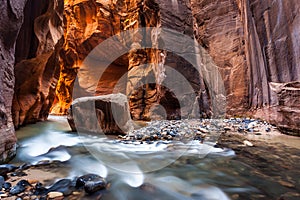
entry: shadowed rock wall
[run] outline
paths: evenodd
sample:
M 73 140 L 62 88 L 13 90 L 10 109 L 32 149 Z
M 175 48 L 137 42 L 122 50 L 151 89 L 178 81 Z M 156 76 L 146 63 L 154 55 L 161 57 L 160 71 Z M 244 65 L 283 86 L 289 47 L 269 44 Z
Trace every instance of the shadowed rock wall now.
M 63 4 L 63 0 L 48 0 L 42 3 L 36 0 L 29 0 L 26 5 L 25 10 L 25 20 L 17 41 L 16 54 L 17 61 L 15 67 L 15 75 L 16 79 L 12 113 L 13 113 L 14 123 L 16 127 L 41 120 L 47 119 L 53 101 L 55 96 L 55 90 L 59 75 L 60 64 L 59 61 L 59 51 L 62 45 L 61 39 L 63 32 L 62 24 Z
M 1 20 L 0 23 L 0 163 L 4 162 L 14 156 L 16 152 L 16 138 L 14 134 L 14 127 L 12 119 L 11 111 L 12 101 L 14 90 L 13 91 L 15 79 L 14 75 L 15 49 L 15 43 L 20 29 L 22 24 L 23 18 L 23 10 L 25 6 L 26 1 L 20 0 L 9 0 L 7 1 L 2 1 L 0 5 Z

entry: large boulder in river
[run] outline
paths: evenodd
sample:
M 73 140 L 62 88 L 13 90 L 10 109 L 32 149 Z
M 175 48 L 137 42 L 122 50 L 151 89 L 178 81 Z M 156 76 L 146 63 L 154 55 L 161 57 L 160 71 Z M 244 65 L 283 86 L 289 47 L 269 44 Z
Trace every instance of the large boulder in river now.
M 85 132 L 93 133 L 116 134 L 123 134 L 131 129 L 132 125 L 127 98 L 127 96 L 120 94 L 112 94 L 100 96 L 88 97 L 84 97 L 76 99 L 72 104 L 68 114 L 68 121 L 73 131 L 77 131 L 81 133 L 87 133 Z

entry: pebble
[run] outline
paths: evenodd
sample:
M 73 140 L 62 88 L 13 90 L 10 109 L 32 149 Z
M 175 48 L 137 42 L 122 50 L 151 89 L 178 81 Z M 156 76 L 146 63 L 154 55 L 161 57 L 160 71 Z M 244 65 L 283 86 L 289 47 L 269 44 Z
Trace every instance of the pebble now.
M 7 182 L 5 182 L 2 187 L 6 190 L 9 190 L 11 187 L 12 186 L 11 183 Z
M 244 143 L 243 144 L 246 146 L 253 147 L 254 146 L 250 141 L 246 140 L 242 142 Z
M 54 199 L 59 197 L 63 197 L 65 195 L 63 193 L 59 192 L 49 192 L 47 195 L 48 198 L 50 199 Z
M 12 195 L 16 195 L 21 193 L 25 191 L 28 186 L 31 186 L 28 181 L 24 180 L 22 180 L 18 182 L 15 186 L 10 189 L 9 193 Z
M 37 195 L 45 195 L 47 193 L 47 189 L 44 187 L 43 187 L 42 183 L 38 182 L 37 182 L 35 186 L 35 190 L 34 194 Z
M 96 192 L 98 191 L 106 188 L 106 183 L 105 179 L 98 175 L 94 174 L 89 174 L 82 176 L 77 179 L 76 182 L 76 188 L 81 188 L 83 187 L 87 193 L 91 194 Z
M 3 176 L 0 176 L 0 190 L 1 190 L 5 182 L 5 180 Z

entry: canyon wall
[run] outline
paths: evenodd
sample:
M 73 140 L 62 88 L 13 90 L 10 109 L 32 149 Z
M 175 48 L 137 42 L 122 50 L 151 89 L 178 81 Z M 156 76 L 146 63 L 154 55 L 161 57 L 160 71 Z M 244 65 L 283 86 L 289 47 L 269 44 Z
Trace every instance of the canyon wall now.
M 296 0 L 290 1 L 277 0 L 273 1 L 241 0 L 218 0 L 214 1 L 196 0 L 179 0 L 175 1 L 145 0 L 115 1 L 111 2 L 91 0 L 92 1 L 65 1 L 65 41 L 63 50 L 60 55 L 63 62 L 56 94 L 57 96 L 52 112 L 58 114 L 65 114 L 72 101 L 72 91 L 74 84 L 79 84 L 86 89 L 91 86 L 83 81 L 75 82 L 78 71 L 87 55 L 98 45 L 110 37 L 123 31 L 137 30 L 137 28 L 150 27 L 168 28 L 196 39 L 205 52 L 201 57 L 209 57 L 210 61 L 218 70 L 221 75 L 226 93 L 226 112 L 228 116 L 255 116 L 269 121 L 277 125 L 282 124 L 283 130 L 288 129 L 298 133 L 297 120 L 294 124 L 285 120 L 290 113 L 296 120 L 299 113 L 297 102 L 291 99 L 287 101 L 288 95 L 282 95 L 282 91 L 274 88 L 274 83 L 289 84 L 288 90 L 294 92 L 291 98 L 297 97 L 298 85 L 295 81 L 299 81 L 299 36 L 299 4 Z M 132 115 L 134 119 L 150 119 L 152 115 L 163 109 L 167 118 L 178 118 L 182 115 L 177 97 L 168 88 L 159 86 L 155 84 L 145 84 L 132 93 L 134 86 L 149 81 L 142 78 L 141 73 L 153 78 L 162 85 L 166 85 L 166 81 L 171 81 L 175 87 L 181 84 L 175 80 L 168 80 L 165 76 L 162 81 L 157 79 L 158 71 L 164 74 L 164 69 L 160 69 L 161 64 L 170 67 L 184 76 L 192 86 L 196 96 L 189 104 L 194 101 L 198 101 L 200 108 L 199 116 L 206 117 L 213 115 L 212 100 L 212 94 L 203 74 L 197 72 L 195 68 L 181 56 L 165 50 L 154 50 L 164 42 L 159 33 L 155 41 L 151 39 L 150 44 L 151 49 L 137 49 L 147 42 L 147 38 L 155 38 L 155 33 L 142 33 L 137 32 L 131 34 L 127 40 L 120 39 L 109 48 L 112 52 L 123 50 L 128 52 L 114 61 L 107 59 L 107 54 L 101 65 L 112 62 L 99 80 L 96 94 L 110 94 L 121 77 L 125 75 L 129 83 L 126 88 Z M 178 40 L 173 43 L 179 47 L 184 46 L 184 42 Z M 79 79 L 88 80 L 87 74 L 80 74 Z M 137 67 L 147 63 L 151 63 L 146 67 Z
M 59 56 L 59 52 L 62 45 L 62 41 L 63 29 L 62 25 L 63 15 L 63 0 L 49 0 L 45 1 L 33 0 L 28 0 L 24 11 L 25 15 L 24 22 L 17 40 L 16 51 L 16 63 L 14 72 L 16 78 L 12 112 L 15 126 L 16 127 L 46 119 L 55 97 L 55 91 L 57 82 L 59 78 L 59 71 L 60 67 Z
M 14 132 L 14 127 L 11 113 L 12 99 L 13 98 L 15 77 L 14 78 L 15 47 L 15 43 L 20 29 L 23 21 L 23 10 L 25 6 L 25 0 L 18 0 L 20 1 L 13 0 L 9 0 L 1 2 L 0 9 L 1 14 L 0 29 L 0 72 L 0 163 L 4 162 L 14 156 L 16 152 L 16 138 Z
M 250 107 L 254 108 L 253 113 L 255 117 L 261 117 L 275 124 L 284 132 L 289 134 L 300 135 L 300 124 L 299 117 L 300 111 L 298 98 L 299 100 L 300 62 L 300 48 L 299 44 L 300 40 L 300 4 L 298 0 L 284 1 L 285 0 L 265 1 L 252 0 L 241 2 L 243 17 L 245 20 L 245 37 L 247 49 L 246 55 L 249 68 L 248 76 L 249 78 L 249 85 L 248 94 Z
M 252 116 L 267 120 L 279 126 L 283 132 L 294 132 L 294 134 L 299 134 L 299 102 L 295 99 L 299 98 L 299 88 L 298 83 L 294 82 L 300 80 L 300 65 L 299 60 L 300 54 L 299 39 L 300 31 L 299 27 L 300 23 L 300 5 L 298 1 L 289 1 L 277 0 L 273 1 L 243 0 L 220 0 L 214 1 L 196 0 L 192 0 L 192 8 L 195 20 L 195 35 L 199 43 L 206 48 L 209 53 L 218 67 L 223 77 L 227 94 L 227 113 L 230 115 Z M 289 88 L 284 86 L 289 84 Z
M 265 119 L 277 125 L 286 133 L 299 135 L 299 100 L 300 49 L 299 44 L 300 26 L 300 6 L 298 0 L 268 0 L 264 1 L 252 0 L 218 0 L 214 1 L 198 0 L 130 0 L 123 1 L 79 0 L 49 0 L 45 1 L 31 0 L 17 3 L 11 0 L 1 5 L 4 19 L 1 23 L 1 85 L 1 131 L 2 136 L 0 153 L 4 159 L 11 153 L 8 149 L 14 149 L 15 140 L 12 120 L 16 127 L 47 118 L 50 109 L 53 114 L 66 114 L 73 98 L 73 88 L 81 88 L 78 96 L 91 95 L 92 87 L 96 95 L 120 92 L 128 95 L 131 109 L 131 114 L 134 119 L 150 119 L 157 114 L 169 119 L 177 119 L 191 110 L 182 111 L 180 101 L 186 100 L 190 104 L 200 105 L 196 116 L 208 117 L 213 116 L 214 87 L 207 79 L 220 79 L 211 75 L 205 75 L 205 70 L 195 68 L 182 55 L 163 49 L 164 43 L 172 42 L 177 49 L 188 49 L 184 39 L 166 38 L 160 32 L 134 31 L 138 28 L 150 27 L 171 29 L 186 36 L 201 45 L 200 62 L 218 69 L 226 92 L 226 105 L 218 105 L 226 108 L 227 116 L 252 116 Z M 105 68 L 101 77 L 93 77 L 84 72 L 85 58 L 96 47 L 115 35 L 113 42 L 106 46 L 105 52 L 99 51 L 102 60 L 97 60 L 98 68 Z M 170 83 L 175 87 L 180 87 L 181 82 L 169 76 L 164 76 L 167 68 L 182 75 L 192 87 L 193 98 L 188 94 L 175 95 L 169 88 L 162 86 Z M 154 84 L 143 78 L 146 73 L 158 84 Z M 127 38 L 122 37 L 122 31 L 131 31 Z M 16 78 L 14 100 L 12 101 L 14 78 Z M 23 12 L 25 16 L 20 34 L 17 36 L 23 17 Z M 195 55 L 195 51 L 189 49 L 187 53 Z M 79 68 L 84 69 L 78 76 Z M 11 105 L 13 118 L 10 114 Z M 90 85 L 96 84 L 95 89 Z M 144 68 L 138 66 L 146 64 Z M 136 84 L 142 87 L 135 88 Z M 15 63 L 14 73 L 12 67 Z

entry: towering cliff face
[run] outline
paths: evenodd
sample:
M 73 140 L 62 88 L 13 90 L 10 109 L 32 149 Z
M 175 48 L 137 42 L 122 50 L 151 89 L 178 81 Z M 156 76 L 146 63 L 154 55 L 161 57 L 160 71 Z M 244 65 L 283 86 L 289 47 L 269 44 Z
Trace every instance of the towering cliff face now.
M 63 4 L 63 0 L 50 0 L 42 2 L 35 0 L 29 0 L 26 5 L 25 10 L 25 19 L 19 36 L 18 37 L 16 49 L 16 58 L 15 75 L 16 79 L 12 113 L 13 113 L 14 123 L 16 127 L 41 120 L 46 119 L 55 96 L 55 90 L 59 74 L 60 65 L 59 62 L 59 51 L 62 45 L 61 39 L 63 32 L 62 24 Z
M 286 106 L 282 107 L 282 102 L 287 102 L 287 96 L 282 97 L 282 91 L 274 88 L 272 83 L 280 83 L 284 84 L 299 80 L 299 37 L 299 5 L 295 0 L 287 2 L 282 0 L 268 1 L 246 0 L 219 0 L 215 1 L 193 0 L 162 1 L 158 0 L 129 0 L 124 2 L 116 1 L 111 2 L 91 0 L 92 1 L 65 1 L 65 41 L 63 50 L 60 54 L 63 61 L 57 92 L 57 100 L 51 112 L 65 114 L 72 100 L 72 90 L 77 73 L 87 55 L 99 44 L 114 35 L 127 30 L 134 30 L 144 27 L 154 27 L 169 28 L 195 39 L 205 50 L 201 57 L 209 57 L 210 64 L 217 67 L 225 87 L 227 104 L 226 109 L 228 115 L 252 115 L 266 119 L 276 124 L 283 123 L 286 127 L 288 122 L 282 120 L 288 112 L 294 116 L 299 112 L 295 101 L 289 100 L 289 107 L 293 112 L 286 111 Z M 159 83 L 163 85 L 170 79 L 158 80 L 157 72 L 160 66 L 169 66 L 184 76 L 192 86 L 200 106 L 200 115 L 206 117 L 212 114 L 212 95 L 209 85 L 201 73 L 197 73 L 191 64 L 178 55 L 164 50 L 155 50 L 156 44 L 162 42 L 158 33 L 157 41 L 152 41 L 151 49 L 139 49 L 143 44 L 143 39 L 148 37 L 155 38 L 153 33 L 144 33 L 147 35 L 141 35 L 137 32 L 131 35 L 129 40 L 119 40 L 111 50 L 126 49 L 127 53 L 114 61 L 102 59 L 102 63 L 112 62 L 99 81 L 96 94 L 107 94 L 112 92 L 118 80 L 125 74 L 129 83 L 126 89 L 130 99 L 131 115 L 136 119 L 150 119 L 156 110 L 164 109 L 168 118 L 176 118 L 181 115 L 177 97 L 168 89 L 155 84 L 146 84 L 139 88 L 133 87 L 147 81 L 142 78 L 141 74 L 152 76 Z M 288 84 L 296 87 L 292 91 L 298 91 L 297 84 Z M 152 63 L 143 69 L 140 65 Z M 86 75 L 78 79 L 89 79 Z M 177 40 L 178 48 L 183 45 Z M 88 85 L 81 82 L 86 90 Z M 181 85 L 172 80 L 174 85 Z M 294 124 L 292 129 L 298 131 Z
M 220 0 L 216 1 L 192 0 L 192 7 L 194 19 L 194 23 L 195 37 L 201 46 L 205 48 L 217 66 L 222 76 L 226 90 L 227 98 L 227 114 L 234 114 L 248 107 L 248 99 L 246 98 L 248 90 L 247 65 L 245 52 L 244 23 L 241 15 L 241 11 L 236 0 Z
M 294 0 L 290 1 L 277 0 L 273 1 L 262 1 L 253 0 L 241 2 L 242 11 L 245 22 L 247 52 L 246 52 L 249 69 L 249 101 L 251 108 L 260 108 L 254 111 L 255 116 L 264 118 L 278 125 L 283 132 L 300 135 L 299 106 L 299 83 L 294 82 L 300 80 L 300 65 L 299 61 L 300 55 L 299 37 L 300 31 L 300 6 L 299 2 Z
M 61 1 L 57 0 L 49 0 L 42 3 L 37 0 L 29 0 L 26 5 L 24 25 L 17 41 L 15 74 L 17 79 L 13 107 L 14 122 L 16 126 L 36 121 L 47 117 L 50 106 L 53 114 L 65 114 L 72 102 L 74 85 L 81 89 L 82 95 L 107 94 L 114 92 L 121 92 L 128 95 L 132 118 L 137 119 L 149 119 L 161 111 L 166 118 L 177 118 L 191 111 L 182 109 L 179 103 L 181 99 L 200 106 L 200 117 L 210 117 L 215 111 L 212 105 L 215 100 L 213 96 L 215 87 L 209 80 L 221 81 L 226 91 L 227 115 L 252 115 L 266 119 L 276 124 L 281 124 L 282 130 L 299 132 L 299 106 L 295 98 L 299 98 L 299 79 L 300 69 L 299 65 L 300 59 L 299 41 L 300 27 L 299 5 L 296 0 L 287 1 L 279 0 L 272 1 L 244 0 L 218 0 L 214 1 L 196 0 L 128 0 L 124 1 L 76 0 Z M 164 47 L 164 43 L 172 41 L 177 49 L 188 49 L 184 41 L 167 38 L 155 31 L 138 31 L 143 27 L 167 28 L 183 34 L 201 45 L 199 65 L 207 65 L 218 70 L 207 73 L 208 69 L 196 68 L 181 55 L 159 48 Z M 88 73 L 77 73 L 85 70 L 84 61 L 92 50 L 112 36 L 117 36 L 97 62 L 99 68 L 106 67 L 101 77 L 92 78 Z M 187 94 L 176 95 L 164 85 L 170 84 L 176 88 L 183 84 L 170 76 L 165 76 L 165 69 L 174 70 L 183 76 L 192 87 L 193 99 Z M 121 36 L 122 31 L 131 31 L 127 38 Z M 154 84 L 145 79 L 145 75 L 154 80 Z M 125 52 L 113 59 L 117 52 Z M 288 121 L 292 118 L 296 119 L 295 124 Z M 220 73 L 222 78 L 216 77 L 214 73 Z M 91 83 L 97 86 L 92 92 Z M 64 17 L 64 30 L 61 26 Z M 149 48 L 142 48 L 146 43 Z M 125 84 L 120 84 L 121 77 Z M 64 41 L 59 39 L 64 35 Z M 192 54 L 196 52 L 185 52 Z M 55 86 L 56 92 L 54 101 Z
M 220 0 L 212 2 L 192 0 L 192 8 L 195 19 L 195 35 L 200 44 L 206 48 L 219 68 L 222 73 L 227 92 L 227 104 L 228 114 L 253 115 L 268 120 L 289 131 L 299 132 L 299 105 L 295 98 L 299 97 L 299 85 L 288 82 L 299 81 L 300 68 L 299 59 L 300 55 L 299 38 L 300 31 L 299 27 L 300 21 L 299 4 L 295 1 L 285 1 L 281 0 L 269 1 L 247 0 Z M 280 83 L 280 90 L 275 83 Z M 290 87 L 284 87 L 287 83 Z M 295 120 L 283 120 L 292 118 Z M 290 96 L 286 95 L 289 92 Z M 250 109 L 250 112 L 245 112 Z
M 57 86 L 55 103 L 52 109 L 52 113 L 57 114 L 66 114 L 67 111 L 72 101 L 73 86 L 77 75 L 78 69 L 86 57 L 96 46 L 109 37 L 123 31 L 123 23 L 126 19 L 127 16 L 122 16 L 126 9 L 126 4 L 118 2 L 119 3 L 112 3 L 105 1 L 98 1 L 94 0 L 88 1 L 76 1 L 70 0 L 64 2 L 64 15 L 65 23 L 64 36 L 65 40 L 62 51 L 59 53 L 62 61 L 62 67 L 60 71 L 60 78 Z M 101 79 L 99 84 L 105 85 L 98 92 L 98 94 L 107 94 L 112 93 L 112 89 L 115 83 L 122 74 L 127 71 L 128 60 L 120 58 L 119 60 L 112 64 L 110 70 L 107 71 L 106 76 Z M 87 77 L 81 76 L 82 79 L 90 79 Z
M 17 37 L 19 31 L 21 27 L 23 19 L 23 10 L 25 6 L 25 0 L 23 1 L 10 0 L 1 2 L 0 9 L 1 14 L 0 29 L 0 71 L 0 137 L 0 163 L 5 161 L 10 158 L 15 154 L 16 148 L 16 139 L 14 133 L 14 128 L 12 120 L 11 111 L 14 83 L 15 79 L 13 70 L 14 68 L 14 63 L 15 59 L 14 55 L 15 51 L 15 44 Z

